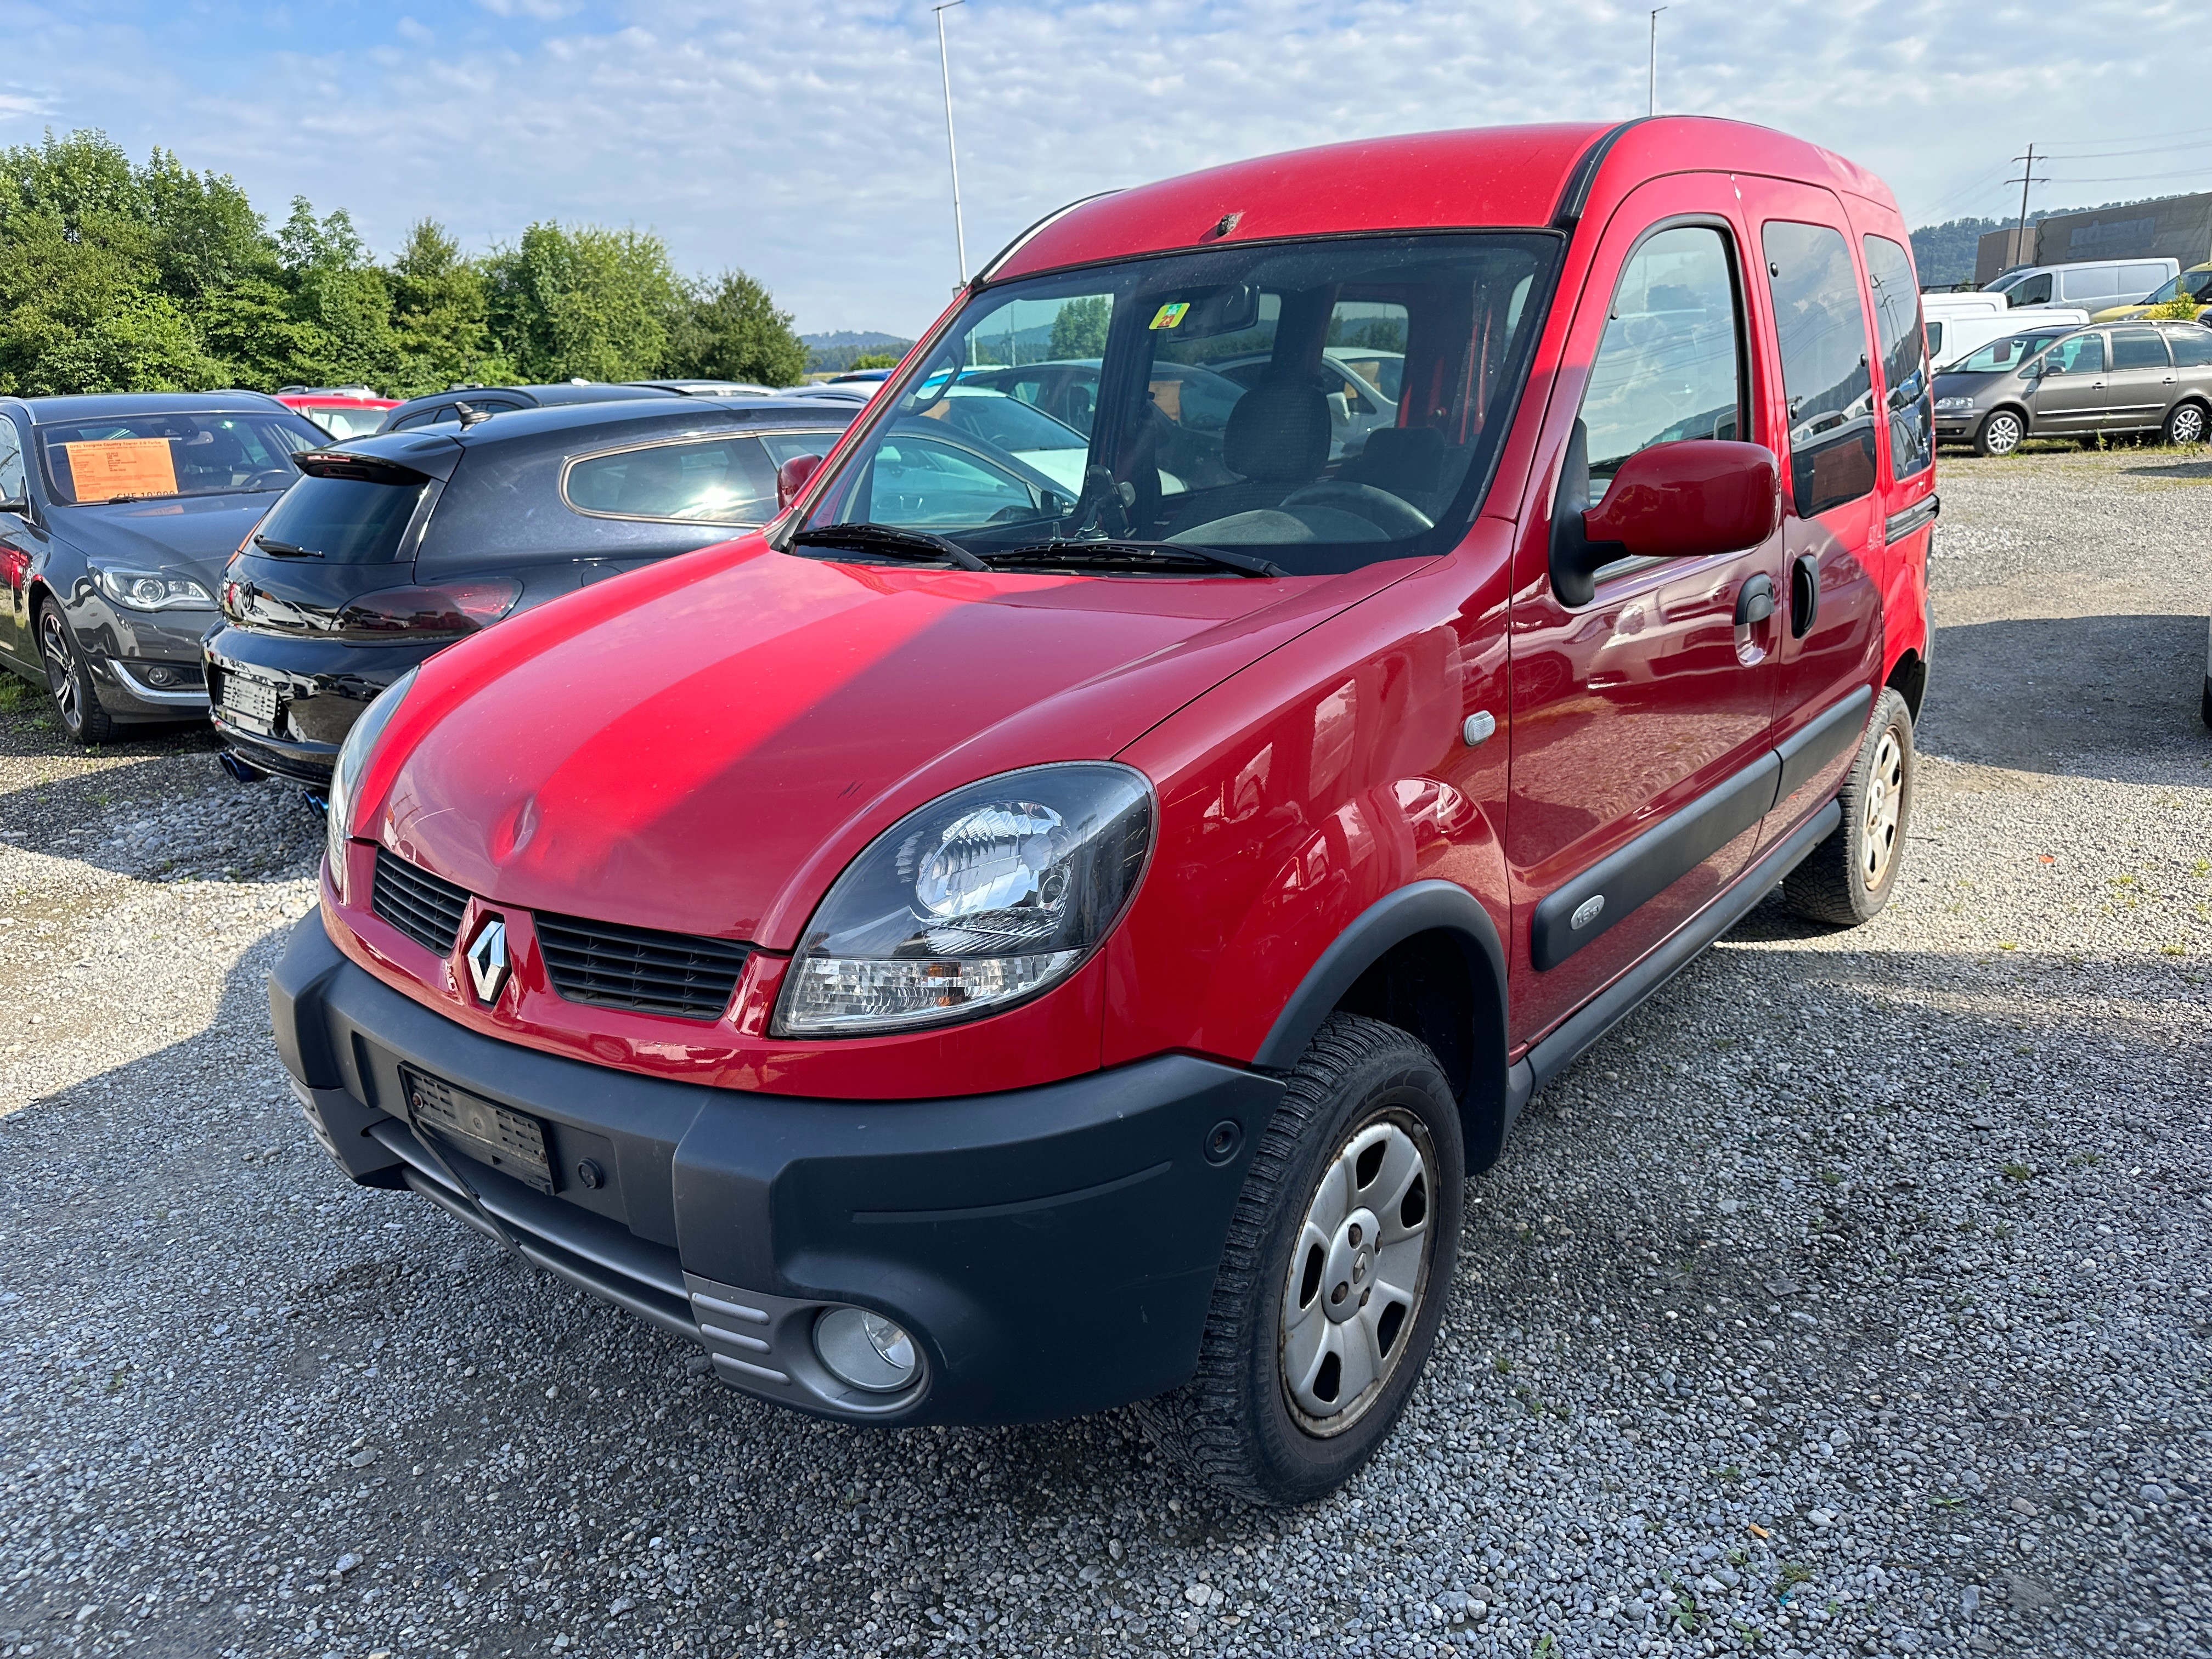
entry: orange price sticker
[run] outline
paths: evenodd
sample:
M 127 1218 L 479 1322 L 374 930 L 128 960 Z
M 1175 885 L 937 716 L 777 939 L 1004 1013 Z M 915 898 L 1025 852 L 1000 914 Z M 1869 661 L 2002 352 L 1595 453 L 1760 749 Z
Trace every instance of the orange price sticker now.
M 127 495 L 167 495 L 178 494 L 171 441 L 165 437 L 71 442 L 63 446 L 68 459 L 76 501 L 97 502 Z

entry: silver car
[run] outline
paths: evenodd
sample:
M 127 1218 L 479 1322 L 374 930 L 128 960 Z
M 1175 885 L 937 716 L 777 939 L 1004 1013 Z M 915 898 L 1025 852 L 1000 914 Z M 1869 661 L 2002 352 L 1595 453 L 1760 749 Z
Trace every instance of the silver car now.
M 2168 445 L 2199 445 L 2212 433 L 2212 330 L 2192 323 L 2134 323 L 2073 330 L 2051 337 L 2030 330 L 1989 345 L 1934 377 L 1935 411 L 1938 442 L 1971 443 L 1978 455 L 2010 454 L 2026 438 L 2072 436 L 2092 442 L 2102 434 L 2155 434 Z

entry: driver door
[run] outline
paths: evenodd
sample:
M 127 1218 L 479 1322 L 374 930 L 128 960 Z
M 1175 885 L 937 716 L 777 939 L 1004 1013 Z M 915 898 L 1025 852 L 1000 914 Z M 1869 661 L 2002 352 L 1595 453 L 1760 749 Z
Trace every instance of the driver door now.
M 1510 1018 L 1515 1043 L 1536 1040 L 1674 932 L 1745 866 L 1772 793 L 1769 740 L 1782 543 L 1778 533 L 1747 551 L 1681 560 L 1623 559 L 1597 571 L 1593 597 L 1578 604 L 1551 580 L 1551 520 L 1595 503 L 1622 459 L 1645 447 L 1686 439 L 1775 441 L 1766 434 L 1745 294 L 1746 240 L 1729 179 L 1693 173 L 1654 182 L 1628 198 L 1608 226 L 1569 329 L 1563 373 L 1544 435 L 1552 456 L 1516 550 L 1510 636 L 1511 755 L 1505 842 L 1514 895 Z
M 2105 337 L 2099 332 L 2087 332 L 2065 337 L 2046 350 L 2042 360 L 2042 371 L 2028 399 L 2033 430 L 2037 435 L 2057 435 L 2095 430 L 2103 420 L 2106 401 Z

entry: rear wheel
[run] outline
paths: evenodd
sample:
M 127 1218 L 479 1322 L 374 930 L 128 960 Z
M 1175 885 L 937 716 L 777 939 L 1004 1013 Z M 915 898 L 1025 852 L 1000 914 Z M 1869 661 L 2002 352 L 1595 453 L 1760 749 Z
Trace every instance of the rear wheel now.
M 1431 1351 L 1452 1280 L 1462 1214 L 1464 1156 L 1457 1106 L 1442 1068 L 1427 1047 L 1404 1031 L 1368 1018 L 1333 1014 L 1300 1060 L 1261 1141 L 1234 1214 L 1193 1380 L 1137 1408 L 1153 1441 L 1191 1474 L 1233 1495 L 1261 1505 L 1294 1504 L 1320 1498 L 1350 1477 L 1374 1452 L 1395 1425 Z
M 2000 409 L 1989 415 L 1977 430 L 1972 441 L 1975 453 L 1985 457 L 2008 455 L 2017 450 L 2026 435 L 2025 423 L 2021 416 L 2014 410 Z
M 1911 715 L 1904 698 L 1894 690 L 1885 689 L 1877 699 L 1857 757 L 1837 795 L 1844 821 L 1784 880 L 1784 900 L 1802 916 L 1841 926 L 1855 926 L 1872 919 L 1885 907 L 1901 865 L 1912 799 L 1915 764 Z
M 59 605 L 50 602 L 41 607 L 38 626 L 40 649 L 55 709 L 67 736 L 88 747 L 109 741 L 115 736 L 116 724 L 99 703 L 87 665 Z
M 2197 446 L 2206 442 L 2208 428 L 2207 410 L 2204 405 L 2192 402 L 2185 402 L 2175 406 L 2166 416 L 2160 438 L 2165 445 L 2178 447 Z

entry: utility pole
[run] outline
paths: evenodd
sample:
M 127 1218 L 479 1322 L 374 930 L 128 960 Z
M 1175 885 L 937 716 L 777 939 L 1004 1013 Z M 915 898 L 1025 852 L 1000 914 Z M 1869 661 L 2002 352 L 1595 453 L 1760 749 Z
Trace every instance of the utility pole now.
M 1650 38 L 1648 74 L 1649 114 L 1656 116 L 1656 20 L 1659 14 L 1670 7 L 1663 5 L 1652 9 L 1650 13 Z
M 946 0 L 933 7 L 940 49 L 940 65 L 943 82 L 960 285 L 964 288 L 969 279 L 965 260 L 964 234 L 960 194 L 949 70 L 949 61 L 943 12 L 963 3 L 968 0 Z
M 2005 180 L 2008 184 L 2017 182 L 2021 185 L 2021 210 L 2016 227 L 2014 251 L 2015 264 L 2030 262 L 2023 250 L 2030 184 L 2039 182 L 2048 182 L 2047 177 L 2039 178 L 2033 174 L 2034 147 L 2031 141 L 2024 156 L 2011 158 L 2016 162 L 2023 163 L 2023 173 L 2019 179 Z

